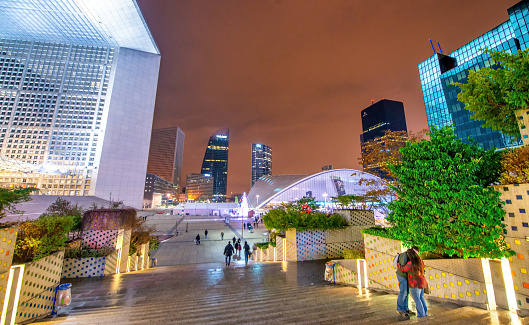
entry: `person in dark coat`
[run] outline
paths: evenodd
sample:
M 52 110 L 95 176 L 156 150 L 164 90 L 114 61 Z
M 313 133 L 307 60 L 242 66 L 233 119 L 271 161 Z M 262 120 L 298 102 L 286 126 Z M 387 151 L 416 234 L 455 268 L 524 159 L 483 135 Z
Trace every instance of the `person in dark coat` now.
M 200 244 L 200 236 L 198 233 L 195 239 L 196 240 L 196 244 L 198 245 Z
M 231 255 L 232 257 L 234 251 L 234 247 L 232 246 L 230 240 L 226 246 L 225 245 L 224 253 L 226 261 L 226 266 L 230 266 L 231 259 Z
M 245 262 L 246 266 L 248 264 L 248 260 L 250 255 L 250 247 L 247 242 L 246 240 L 244 246 L 245 258 Z
M 208 232 L 207 228 L 204 233 L 205 235 L 205 239 L 207 239 Z

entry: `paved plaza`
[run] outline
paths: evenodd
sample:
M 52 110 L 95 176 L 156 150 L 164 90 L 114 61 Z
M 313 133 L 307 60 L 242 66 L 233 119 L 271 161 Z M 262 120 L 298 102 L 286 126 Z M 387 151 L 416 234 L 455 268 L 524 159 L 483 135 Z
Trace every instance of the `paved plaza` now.
M 473 307 L 464 307 L 446 302 L 439 302 L 427 296 L 430 317 L 426 319 L 404 318 L 395 312 L 397 295 L 389 293 L 362 289 L 344 285 L 334 285 L 323 280 L 325 261 L 297 262 L 260 262 L 252 261 L 246 266 L 243 261 L 237 261 L 229 267 L 224 266 L 223 249 L 229 237 L 242 237 L 240 227 L 241 219 L 233 221 L 227 226 L 222 219 L 211 217 L 185 216 L 173 216 L 162 214 L 151 214 L 146 218 L 150 224 L 157 224 L 158 235 L 168 235 L 178 230 L 178 235 L 162 243 L 154 255 L 159 260 L 158 267 L 130 273 L 94 278 L 68 279 L 64 281 L 72 283 L 72 303 L 56 316 L 40 320 L 40 324 L 61 324 L 65 325 L 92 324 L 188 324 L 192 325 L 211 324 L 357 324 L 410 324 L 418 322 L 432 324 L 527 324 L 506 311 L 491 312 Z M 252 243 L 262 240 L 265 229 L 263 225 L 253 234 L 243 234 Z M 201 245 L 194 245 L 193 240 L 197 233 L 203 234 L 206 227 L 209 232 L 208 239 L 201 239 Z M 225 241 L 220 240 L 220 231 L 225 232 Z M 412 301 L 410 297 L 411 309 L 415 310 Z
M 205 263 L 215 263 L 224 262 L 223 249 L 233 237 L 240 238 L 243 245 L 245 240 L 247 240 L 251 248 L 254 243 L 266 241 L 266 236 L 267 230 L 261 223 L 258 228 L 254 228 L 253 233 L 249 233 L 247 229 L 242 229 L 242 222 L 252 222 L 252 218 L 231 218 L 228 225 L 225 224 L 223 217 L 209 216 L 177 216 L 153 213 L 147 217 L 148 224 L 157 225 L 157 235 L 171 235 L 178 231 L 177 235 L 161 243 L 159 249 L 151 256 L 157 259 L 158 266 L 162 266 Z M 201 240 L 200 245 L 195 245 L 194 240 L 197 234 L 200 234 Z M 207 228 L 209 237 L 205 239 L 204 232 Z M 221 240 L 221 232 L 224 232 L 224 240 Z M 244 253 L 241 254 L 244 260 Z

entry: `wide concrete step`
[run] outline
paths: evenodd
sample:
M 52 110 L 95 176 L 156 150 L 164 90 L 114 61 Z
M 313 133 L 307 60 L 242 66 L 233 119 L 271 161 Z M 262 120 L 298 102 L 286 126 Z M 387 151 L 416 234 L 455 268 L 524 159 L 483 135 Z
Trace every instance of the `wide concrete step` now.
M 73 280 L 72 304 L 56 317 L 42 320 L 38 324 L 103 324 L 107 325 L 178 324 L 188 325 L 213 324 L 223 325 L 230 324 L 374 324 L 412 323 L 445 324 L 507 324 L 512 323 L 508 312 L 491 312 L 470 307 L 462 307 L 449 303 L 429 301 L 429 311 L 433 316 L 423 319 L 412 318 L 408 320 L 396 313 L 396 295 L 378 291 L 367 291 L 344 285 L 333 285 L 322 281 L 323 275 L 323 265 L 307 263 L 278 264 L 264 263 L 250 266 L 226 269 L 217 265 L 169 267 L 151 269 L 135 273 L 100 279 Z

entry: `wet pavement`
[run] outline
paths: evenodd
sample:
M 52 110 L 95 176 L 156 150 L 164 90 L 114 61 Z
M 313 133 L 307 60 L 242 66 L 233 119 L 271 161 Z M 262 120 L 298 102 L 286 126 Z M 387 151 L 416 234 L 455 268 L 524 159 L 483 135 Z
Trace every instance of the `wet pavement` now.
M 178 265 L 208 263 L 219 263 L 223 262 L 224 258 L 223 254 L 224 248 L 233 237 L 241 238 L 243 245 L 245 240 L 249 242 L 250 248 L 254 243 L 266 241 L 266 236 L 267 230 L 262 224 L 251 233 L 242 227 L 242 222 L 251 222 L 251 219 L 232 218 L 227 226 L 224 222 L 224 218 L 209 216 L 176 216 L 154 215 L 147 218 L 149 224 L 156 225 L 158 234 L 174 234 L 177 229 L 178 235 L 163 242 L 157 251 L 151 256 L 157 258 L 158 266 Z M 201 245 L 195 245 L 194 240 L 197 234 L 200 234 L 201 240 Z M 208 238 L 205 238 L 204 231 L 208 229 Z M 224 240 L 221 240 L 221 232 L 224 232 Z
M 128 274 L 97 278 L 73 280 L 72 301 L 70 306 L 62 310 L 56 318 L 43 320 L 40 324 L 248 324 L 380 324 L 426 322 L 431 324 L 507 324 L 511 322 L 508 311 L 489 313 L 484 310 L 428 300 L 431 316 L 426 319 L 407 319 L 395 313 L 396 295 L 380 292 L 362 290 L 344 285 L 333 285 L 323 281 L 324 261 L 271 263 L 252 262 L 246 267 L 243 262 L 237 262 L 226 268 L 223 263 L 214 263 L 160 267 Z

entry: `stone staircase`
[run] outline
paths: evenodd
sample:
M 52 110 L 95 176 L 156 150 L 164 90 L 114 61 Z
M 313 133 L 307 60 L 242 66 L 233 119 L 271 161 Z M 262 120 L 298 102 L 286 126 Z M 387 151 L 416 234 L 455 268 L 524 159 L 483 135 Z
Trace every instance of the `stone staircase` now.
M 433 316 L 422 319 L 407 319 L 395 313 L 396 295 L 375 291 L 365 292 L 353 287 L 329 284 L 323 281 L 323 261 L 298 263 L 253 263 L 246 267 L 240 261 L 227 268 L 223 265 L 209 264 L 159 267 L 134 273 L 101 278 L 82 279 L 73 281 L 72 304 L 60 312 L 56 317 L 40 320 L 38 324 L 103 324 L 107 325 L 130 324 L 348 324 L 390 324 L 394 323 L 463 324 L 525 324 L 523 320 L 512 319 L 507 311 L 490 312 L 472 307 L 462 307 L 454 304 L 429 301 L 429 311 Z

